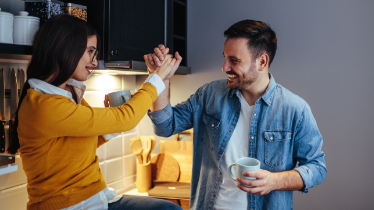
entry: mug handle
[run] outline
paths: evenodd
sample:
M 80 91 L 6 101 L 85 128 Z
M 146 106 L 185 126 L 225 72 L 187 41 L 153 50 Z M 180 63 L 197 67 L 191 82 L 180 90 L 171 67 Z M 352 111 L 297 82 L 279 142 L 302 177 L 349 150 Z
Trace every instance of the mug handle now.
M 231 178 L 235 181 L 236 181 L 236 177 L 234 177 L 234 176 L 231 169 L 233 165 L 234 166 L 236 167 L 236 163 L 231 164 L 228 168 L 228 172 Z

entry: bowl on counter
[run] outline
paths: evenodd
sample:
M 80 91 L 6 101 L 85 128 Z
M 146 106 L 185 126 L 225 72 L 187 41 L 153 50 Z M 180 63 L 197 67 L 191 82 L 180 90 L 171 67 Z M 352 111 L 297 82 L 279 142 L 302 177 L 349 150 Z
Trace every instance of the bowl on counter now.
M 2 12 L 0 7 L 0 43 L 6 43 L 13 44 L 13 22 L 14 18 L 13 14 L 5 12 Z

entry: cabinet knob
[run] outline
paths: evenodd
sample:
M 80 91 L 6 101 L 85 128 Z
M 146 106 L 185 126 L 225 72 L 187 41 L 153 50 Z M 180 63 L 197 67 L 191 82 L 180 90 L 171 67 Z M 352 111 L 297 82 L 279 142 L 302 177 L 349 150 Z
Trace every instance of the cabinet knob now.
M 118 50 L 114 50 L 114 52 L 112 49 L 111 54 L 113 56 L 117 56 L 118 54 Z

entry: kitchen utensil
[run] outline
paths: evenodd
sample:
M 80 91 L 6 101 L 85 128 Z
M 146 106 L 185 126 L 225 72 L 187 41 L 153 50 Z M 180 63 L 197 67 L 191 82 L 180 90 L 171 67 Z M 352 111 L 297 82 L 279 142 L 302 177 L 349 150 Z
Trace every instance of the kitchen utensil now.
M 16 73 L 14 69 L 11 70 L 10 79 L 10 98 L 11 102 L 10 109 L 10 119 L 12 119 L 12 117 L 16 111 L 17 110 L 18 102 L 18 91 L 17 82 Z
M 3 68 L 1 68 L 0 71 L 0 153 L 4 153 L 5 151 L 6 144 L 5 133 L 5 122 L 6 124 L 5 115 L 5 103 L 4 105 L 5 99 L 5 84 Z
M 165 181 L 178 181 L 180 173 L 180 170 L 179 165 L 177 161 L 173 156 L 166 154 L 158 154 L 151 158 L 152 174 L 152 180 Z
M 13 22 L 14 18 L 13 14 L 5 12 L 2 12 L 0 7 L 0 43 L 6 43 L 13 44 Z
M 147 158 L 148 161 L 151 161 L 151 154 L 154 149 L 156 144 L 156 140 L 154 136 L 150 136 L 151 140 L 151 149 Z
M 141 139 L 140 137 L 136 137 L 130 140 L 131 149 L 137 158 L 138 160 L 138 164 L 142 164 L 143 163 L 142 158 L 142 144 Z
M 25 73 L 23 69 L 18 69 L 17 80 L 19 85 L 20 93 L 19 91 L 19 96 L 23 95 L 22 94 L 22 90 L 25 82 Z
M 148 157 L 151 150 L 151 138 L 149 136 L 145 136 L 143 137 L 142 135 L 141 139 L 143 143 L 144 140 L 146 146 L 145 147 L 143 150 L 142 155 L 143 160 L 143 164 L 149 163 L 148 162 Z
M 10 103 L 11 101 L 10 109 L 11 113 L 10 111 L 9 128 L 9 142 L 13 141 L 14 138 L 17 138 L 13 136 L 14 123 L 13 116 L 17 110 L 18 102 L 18 95 L 17 82 L 16 75 L 14 69 L 12 69 L 10 76 Z
M 37 17 L 28 16 L 29 13 L 25 11 L 19 11 L 19 16 L 15 16 L 14 19 L 14 29 L 13 38 L 14 44 L 25 45 L 32 45 L 32 42 L 36 33 L 39 29 L 39 18 Z
M 178 137 L 180 133 L 173 136 L 175 141 L 171 141 L 161 140 L 160 143 L 160 153 L 168 154 L 173 156 L 178 162 L 180 167 L 180 175 L 179 182 L 186 182 L 191 183 L 192 166 L 193 138 L 193 131 L 191 128 L 190 130 L 182 131 L 181 133 L 186 133 L 191 135 L 191 141 L 179 141 Z
M 251 177 L 243 176 L 243 172 L 248 171 L 259 171 L 260 169 L 260 161 L 254 158 L 244 157 L 243 158 L 239 158 L 235 163 L 231 164 L 228 168 L 228 172 L 230 176 L 233 180 L 237 182 L 237 184 L 241 184 L 241 183 L 236 180 L 237 177 L 242 177 L 240 178 L 253 180 L 257 179 L 255 177 Z M 236 169 L 236 178 L 233 174 L 231 169 L 234 165 Z M 247 185 L 242 184 L 242 185 L 246 187 L 252 187 Z

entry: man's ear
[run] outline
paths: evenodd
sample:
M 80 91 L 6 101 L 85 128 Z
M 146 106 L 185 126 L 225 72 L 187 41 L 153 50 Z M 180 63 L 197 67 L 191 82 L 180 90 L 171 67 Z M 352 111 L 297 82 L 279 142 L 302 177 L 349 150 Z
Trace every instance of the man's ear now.
M 258 64 L 260 72 L 261 71 L 262 71 L 267 67 L 269 66 L 269 57 L 266 53 L 262 53 L 257 59 Z

